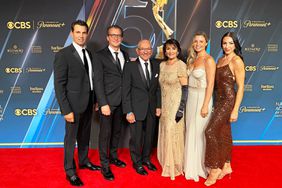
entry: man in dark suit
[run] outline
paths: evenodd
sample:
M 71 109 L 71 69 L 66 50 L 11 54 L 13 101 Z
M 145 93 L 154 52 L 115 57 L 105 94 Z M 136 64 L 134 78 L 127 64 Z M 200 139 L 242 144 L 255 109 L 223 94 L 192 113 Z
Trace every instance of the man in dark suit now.
M 155 171 L 156 167 L 151 163 L 150 158 L 153 142 L 156 120 L 156 116 L 160 116 L 161 110 L 161 97 L 158 79 L 159 71 L 159 63 L 156 61 L 150 60 L 152 53 L 151 45 L 149 40 L 142 40 L 138 43 L 138 47 L 136 50 L 138 57 L 135 62 L 131 62 L 125 65 L 124 70 L 122 84 L 123 93 L 122 91 L 123 111 L 127 114 L 126 118 L 130 125 L 130 142 L 129 144 L 131 157 L 133 162 L 133 166 L 137 173 L 143 175 L 147 175 L 148 173 L 143 167 L 142 165 L 146 166 L 149 170 Z
M 82 186 L 83 182 L 79 178 L 76 173 L 76 167 L 74 159 L 74 152 L 76 141 L 78 146 L 78 151 L 79 167 L 83 169 L 95 170 L 99 170 L 100 167 L 92 164 L 88 157 L 89 142 L 91 125 L 91 118 L 94 101 L 93 68 L 91 53 L 85 48 L 88 32 L 88 26 L 84 21 L 78 20 L 71 24 L 71 35 L 73 39 L 73 43 L 67 47 L 61 50 L 56 54 L 54 64 L 54 82 L 56 97 L 63 115 L 66 122 L 65 128 L 64 149 L 64 166 L 67 179 L 73 186 Z
M 95 64 L 97 64 L 97 68 L 94 71 L 95 89 L 98 103 L 99 107 L 100 117 L 99 149 L 100 160 L 102 167 L 101 172 L 106 180 L 113 180 L 114 176 L 110 168 L 109 163 L 113 164 L 119 167 L 124 167 L 127 165 L 117 157 L 117 152 L 118 146 L 121 133 L 122 117 L 123 117 L 122 110 L 121 99 L 122 73 L 124 65 L 129 61 L 128 54 L 120 49 L 120 47 L 123 37 L 123 32 L 122 28 L 117 25 L 113 25 L 107 28 L 107 36 L 108 46 L 95 54 L 94 59 Z

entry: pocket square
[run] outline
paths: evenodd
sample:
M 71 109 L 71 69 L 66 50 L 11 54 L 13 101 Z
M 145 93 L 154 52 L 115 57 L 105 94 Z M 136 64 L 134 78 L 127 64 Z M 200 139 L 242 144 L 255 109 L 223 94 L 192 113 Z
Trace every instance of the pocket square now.
M 158 74 L 156 74 L 155 77 L 156 79 L 158 76 Z

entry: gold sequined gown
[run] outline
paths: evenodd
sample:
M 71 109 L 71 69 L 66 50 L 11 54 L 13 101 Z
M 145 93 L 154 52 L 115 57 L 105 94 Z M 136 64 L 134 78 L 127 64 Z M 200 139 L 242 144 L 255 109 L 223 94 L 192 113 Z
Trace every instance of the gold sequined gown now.
M 160 72 L 159 81 L 161 89 L 162 101 L 162 112 L 159 123 L 159 130 L 157 152 L 158 159 L 162 167 L 162 176 L 169 177 L 174 180 L 176 176 L 183 174 L 184 143 L 184 130 L 185 132 L 184 116 L 177 124 L 175 120 L 175 116 L 179 106 L 181 98 L 181 85 L 179 81 L 179 77 L 187 77 L 186 68 L 186 64 L 180 60 L 171 65 L 166 64 L 166 62 L 162 62 L 160 65 Z
M 229 64 L 221 67 L 217 67 L 216 71 L 215 82 L 215 100 L 214 111 L 205 131 L 206 141 L 206 146 L 205 163 L 206 167 L 214 169 L 219 168 L 223 168 L 225 162 L 229 162 L 231 159 L 232 137 L 231 132 L 231 128 L 229 119 L 235 103 L 235 96 L 236 96 L 234 87 L 235 83 L 234 77 L 230 69 Z

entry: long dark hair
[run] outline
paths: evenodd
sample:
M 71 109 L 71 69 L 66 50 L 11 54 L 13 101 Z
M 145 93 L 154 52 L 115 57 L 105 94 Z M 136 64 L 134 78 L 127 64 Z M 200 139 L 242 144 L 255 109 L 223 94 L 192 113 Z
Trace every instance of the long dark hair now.
M 235 49 L 234 51 L 236 55 L 237 55 L 243 60 L 242 52 L 241 50 L 241 46 L 237 37 L 234 32 L 228 32 L 226 33 L 225 33 L 221 39 L 221 48 L 223 49 L 223 39 L 226 37 L 231 37 L 235 45 Z M 224 50 L 223 50 L 223 54 L 225 54 Z
M 177 58 L 183 61 L 184 58 L 183 57 L 181 49 L 179 42 L 175 39 L 169 39 L 163 44 L 163 48 L 164 60 L 168 60 L 168 57 L 166 55 L 166 46 L 169 45 L 174 45 L 176 48 L 177 46 L 178 52 Z

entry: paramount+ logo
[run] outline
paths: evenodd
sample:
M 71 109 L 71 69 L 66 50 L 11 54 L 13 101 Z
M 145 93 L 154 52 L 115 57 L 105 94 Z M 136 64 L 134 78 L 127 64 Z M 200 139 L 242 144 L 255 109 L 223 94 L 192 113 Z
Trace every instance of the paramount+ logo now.
M 239 24 L 237 20 L 228 20 L 220 21 L 222 20 L 217 20 L 215 23 L 216 28 L 220 29 L 221 28 L 236 28 L 240 25 Z
M 33 116 L 37 115 L 37 109 L 32 109 L 26 108 L 28 109 L 15 109 L 14 113 L 15 113 L 16 116 Z
M 11 30 L 16 29 L 20 30 L 27 29 L 32 29 L 33 25 L 32 22 L 28 21 L 20 21 L 12 22 L 14 21 L 11 21 L 7 22 L 7 28 Z

